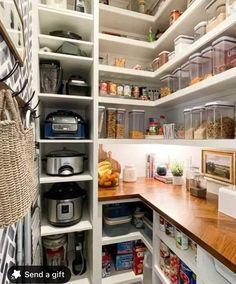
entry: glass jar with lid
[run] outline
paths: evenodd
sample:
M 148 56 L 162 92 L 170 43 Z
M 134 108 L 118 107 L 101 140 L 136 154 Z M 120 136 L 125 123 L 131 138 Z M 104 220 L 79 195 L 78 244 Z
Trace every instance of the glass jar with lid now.
M 199 23 L 194 27 L 194 37 L 195 41 L 196 41 L 206 34 L 206 30 L 207 22 L 205 21 L 203 21 Z
M 233 15 L 235 12 L 236 14 L 236 0 L 226 0 L 226 15 L 227 17 Z
M 188 87 L 190 83 L 190 64 L 188 60 L 186 63 L 181 66 L 181 89 L 184 88 Z
M 191 108 L 187 108 L 186 110 L 185 108 L 183 112 L 184 116 L 184 123 L 185 135 L 185 139 L 189 140 L 193 139 L 193 134 L 192 117 L 192 110 Z
M 159 67 L 159 61 L 160 61 L 159 57 L 158 57 L 154 59 L 152 63 L 153 72 L 154 71 L 156 71 Z
M 214 75 L 218 74 L 222 72 L 231 68 L 230 65 L 229 58 L 229 51 L 236 47 L 236 38 L 225 36 L 223 36 L 212 43 L 213 49 L 213 71 Z
M 173 76 L 171 75 L 167 75 L 161 78 L 160 79 L 161 83 L 160 94 L 160 98 L 170 95 L 172 92 L 173 94 Z
M 126 182 L 136 182 L 137 178 L 136 171 L 136 167 L 133 165 L 125 165 L 123 172 L 123 181 Z
M 144 137 L 144 127 L 145 111 L 143 110 L 133 110 L 129 112 L 129 138 L 134 139 L 143 139 Z
M 125 118 L 126 110 L 124 109 L 119 108 L 118 110 L 117 108 L 116 119 L 116 138 L 119 139 L 124 139 L 125 137 Z
M 197 83 L 203 80 L 202 64 L 202 60 L 201 53 L 196 53 L 191 56 L 190 56 L 189 60 L 190 64 L 190 79 L 191 77 L 190 85 L 196 84 Z
M 225 20 L 226 16 L 226 9 L 225 0 L 212 0 L 206 7 L 207 21 L 206 32 L 209 32 Z
M 159 67 L 163 66 L 164 64 L 168 62 L 168 56 L 170 52 L 166 51 L 162 51 L 159 55 Z
M 116 108 L 107 108 L 106 117 L 106 137 L 111 139 L 115 139 L 116 137 Z
M 231 102 L 225 101 L 214 101 L 216 102 L 207 103 L 205 106 L 207 113 L 207 139 L 234 139 L 235 133 L 235 104 Z
M 205 107 L 203 106 L 197 106 L 192 109 L 192 118 L 193 134 L 193 138 L 196 139 L 203 140 L 201 139 L 206 139 L 206 116 Z
M 213 76 L 213 49 L 211 46 L 205 49 L 201 52 L 202 62 L 202 75 L 203 79 L 206 79 Z

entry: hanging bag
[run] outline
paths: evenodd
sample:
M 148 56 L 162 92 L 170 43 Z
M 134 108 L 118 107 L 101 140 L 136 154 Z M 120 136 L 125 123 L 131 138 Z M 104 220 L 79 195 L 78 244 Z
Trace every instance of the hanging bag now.
M 12 97 L 12 92 L 9 90 L 2 90 L 0 93 L 0 228 L 16 223 L 23 217 L 25 216 L 34 198 L 36 191 L 36 187 L 34 181 L 33 169 L 34 161 L 34 146 L 33 129 L 31 128 L 24 130 L 21 120 L 18 104 L 15 98 Z

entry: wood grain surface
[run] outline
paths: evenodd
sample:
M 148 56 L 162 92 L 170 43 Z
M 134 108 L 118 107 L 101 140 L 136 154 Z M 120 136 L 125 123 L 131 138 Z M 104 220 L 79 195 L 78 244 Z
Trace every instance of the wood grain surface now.
M 218 199 L 217 195 L 208 193 L 207 199 L 200 199 L 192 196 L 186 191 L 185 187 L 169 185 L 164 184 L 153 179 L 139 178 L 136 183 L 123 183 L 116 189 L 99 189 L 99 201 L 118 200 L 133 198 L 139 198 L 148 205 L 180 229 L 198 244 L 206 250 L 230 269 L 236 273 L 236 219 L 230 217 L 222 213 L 218 212 Z

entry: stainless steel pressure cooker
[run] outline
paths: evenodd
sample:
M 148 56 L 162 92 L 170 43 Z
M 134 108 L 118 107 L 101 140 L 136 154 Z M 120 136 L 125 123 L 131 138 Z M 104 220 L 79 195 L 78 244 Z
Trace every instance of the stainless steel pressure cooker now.
M 83 200 L 86 195 L 86 191 L 80 188 L 78 184 L 74 182 L 68 183 L 57 183 L 53 185 L 49 191 L 44 194 L 44 197 L 47 201 L 47 215 L 49 223 L 55 226 L 69 226 L 77 223 L 81 220 L 82 216 L 83 208 Z
M 63 150 L 53 151 L 46 155 L 47 163 L 46 168 L 46 172 L 48 175 L 67 176 L 78 174 L 82 173 L 84 170 L 84 166 L 85 154 L 80 153 L 76 151 L 69 150 L 65 148 L 61 149 Z

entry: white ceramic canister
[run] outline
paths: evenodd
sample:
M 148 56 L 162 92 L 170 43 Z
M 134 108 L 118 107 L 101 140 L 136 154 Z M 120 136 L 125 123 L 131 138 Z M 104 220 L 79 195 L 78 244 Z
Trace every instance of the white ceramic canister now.
M 125 167 L 123 171 L 123 181 L 126 182 L 136 182 L 137 178 L 136 171 L 136 169 L 134 165 L 125 165 Z
M 67 0 L 46 0 L 46 4 L 55 8 L 67 9 Z

